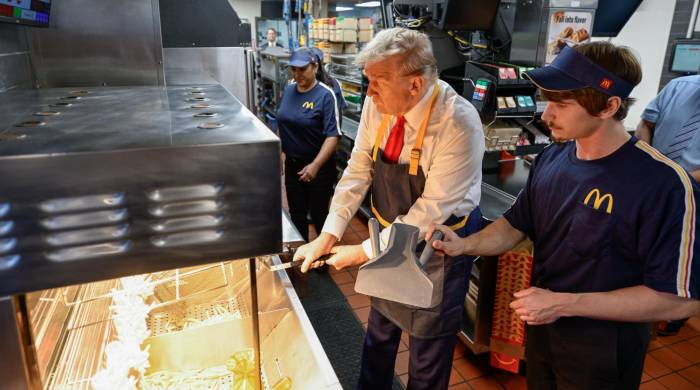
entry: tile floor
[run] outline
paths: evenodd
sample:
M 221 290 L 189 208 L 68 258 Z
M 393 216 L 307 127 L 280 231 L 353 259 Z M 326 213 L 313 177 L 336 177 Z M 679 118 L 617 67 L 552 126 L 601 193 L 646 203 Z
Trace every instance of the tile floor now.
M 655 338 L 650 344 L 646 359 L 640 390 L 672 389 L 677 390 L 700 389 L 700 315 L 689 320 L 676 336 Z M 458 390 L 475 389 L 505 389 L 512 390 L 527 388 L 524 377 L 492 368 L 488 365 L 487 355 L 476 356 L 459 342 L 454 351 L 454 359 L 452 373 L 450 380 L 450 389 Z M 338 271 L 331 268 L 330 272 L 332 277 L 345 296 L 358 318 L 366 328 L 370 307 L 370 301 L 366 296 L 355 293 L 353 287 L 357 272 L 357 267 Z M 352 221 L 340 243 L 345 244 L 357 244 L 368 238 L 366 220 L 356 217 Z M 408 338 L 404 333 L 396 361 L 395 370 L 404 386 L 407 380 L 408 364 Z M 314 239 L 315 235 L 311 227 L 310 237 Z

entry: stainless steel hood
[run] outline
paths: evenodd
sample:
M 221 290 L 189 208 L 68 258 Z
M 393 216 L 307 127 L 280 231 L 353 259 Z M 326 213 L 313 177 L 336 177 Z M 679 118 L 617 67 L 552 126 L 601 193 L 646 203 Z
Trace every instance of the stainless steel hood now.
M 281 251 L 282 242 L 281 213 L 279 141 L 266 127 L 220 85 L 201 86 L 64 89 L 13 91 L 0 95 L 0 172 L 3 182 L 0 192 L 0 295 L 5 295 L 227 259 L 241 258 Z

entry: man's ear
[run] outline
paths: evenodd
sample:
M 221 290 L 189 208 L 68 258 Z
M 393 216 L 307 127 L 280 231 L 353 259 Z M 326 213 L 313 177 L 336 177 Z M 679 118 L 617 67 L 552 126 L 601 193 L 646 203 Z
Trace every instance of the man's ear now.
M 426 81 L 424 77 L 422 76 L 416 76 L 418 77 L 414 77 L 412 82 L 410 94 L 414 96 L 419 94 L 422 91 Z
M 598 114 L 598 117 L 602 119 L 607 119 L 613 117 L 619 110 L 622 104 L 621 98 L 617 96 L 612 97 L 608 98 L 606 107 Z

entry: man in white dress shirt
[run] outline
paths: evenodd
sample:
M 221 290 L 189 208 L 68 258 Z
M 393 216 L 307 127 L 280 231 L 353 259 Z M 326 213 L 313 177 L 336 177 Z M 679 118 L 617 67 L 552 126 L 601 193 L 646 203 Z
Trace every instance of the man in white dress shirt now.
M 390 225 L 395 222 L 409 224 L 424 229 L 432 223 L 445 223 L 462 237 L 480 229 L 481 217 L 479 209 L 482 161 L 484 149 L 484 136 L 480 119 L 473 106 L 437 77 L 436 63 L 428 37 L 423 33 L 402 28 L 382 30 L 357 57 L 357 65 L 363 67 L 369 83 L 355 146 L 347 167 L 335 190 L 328 217 L 318 238 L 298 249 L 296 259 L 305 259 L 302 272 L 320 265 L 315 260 L 327 253 L 335 254 L 325 262 L 340 269 L 365 263 L 371 256 L 369 239 L 360 245 L 335 246 L 359 207 L 371 185 L 372 211 L 384 229 L 380 235 L 381 249 L 388 243 Z M 391 389 L 394 364 L 402 330 L 408 332 L 410 337 L 409 389 L 446 389 L 448 385 L 456 336 L 459 329 L 471 265 L 469 257 L 441 258 L 445 275 L 442 302 L 434 308 L 420 309 L 373 297 L 357 389 Z

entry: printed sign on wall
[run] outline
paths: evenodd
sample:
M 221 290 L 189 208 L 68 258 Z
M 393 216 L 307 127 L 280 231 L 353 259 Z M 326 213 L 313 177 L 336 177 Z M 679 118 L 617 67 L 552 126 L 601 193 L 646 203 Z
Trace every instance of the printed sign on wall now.
M 573 47 L 590 41 L 590 35 L 593 18 L 593 13 L 589 12 L 571 11 L 562 11 L 553 11 L 550 16 L 547 38 L 547 43 L 548 41 L 545 64 L 550 64 L 559 53 L 563 47 L 567 45 Z

